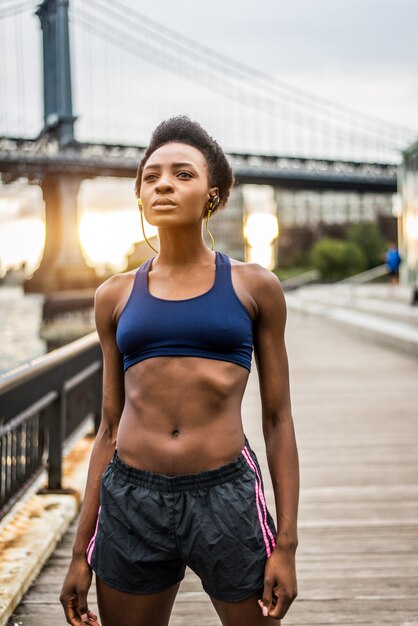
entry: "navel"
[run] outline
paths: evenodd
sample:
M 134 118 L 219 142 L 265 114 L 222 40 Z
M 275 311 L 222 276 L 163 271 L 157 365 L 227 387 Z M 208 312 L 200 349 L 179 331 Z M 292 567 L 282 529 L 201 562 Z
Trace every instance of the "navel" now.
M 172 434 L 171 432 L 173 438 L 177 438 L 179 436 L 180 432 L 181 431 L 177 428 L 176 428 L 172 430 Z

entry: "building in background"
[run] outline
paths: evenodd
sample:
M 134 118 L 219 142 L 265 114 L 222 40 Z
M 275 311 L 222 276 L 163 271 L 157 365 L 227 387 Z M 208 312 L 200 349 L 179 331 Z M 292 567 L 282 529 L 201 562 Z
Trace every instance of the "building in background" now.
M 343 239 L 350 224 L 361 222 L 374 222 L 387 240 L 397 241 L 397 220 L 393 213 L 393 197 L 391 193 L 361 193 L 337 191 L 312 191 L 290 190 L 263 185 L 238 185 L 232 188 L 227 206 L 215 212 L 209 221 L 209 228 L 215 240 L 215 248 L 240 261 L 254 261 L 270 269 L 281 266 L 304 265 L 308 262 L 309 251 L 315 241 L 324 236 L 329 236 Z M 129 268 L 135 267 L 155 253 L 143 241 L 136 243 L 134 251 L 129 257 Z M 210 249 L 211 243 L 203 222 L 203 233 L 206 244 Z M 158 238 L 152 235 L 150 230 L 149 238 L 158 250 Z
M 400 279 L 403 284 L 412 284 L 418 277 L 418 140 L 403 153 L 403 161 L 398 173 L 398 182 L 401 199 L 399 210 L 399 241 L 400 253 L 403 260 L 400 269 Z
M 244 202 L 242 186 L 235 186 L 231 191 L 227 206 L 216 211 L 209 221 L 208 227 L 214 238 L 215 244 L 215 249 L 226 254 L 235 259 L 241 261 L 245 261 L 245 246 L 243 230 L 243 210 Z M 204 220 L 203 227 L 204 239 L 209 248 L 211 248 L 211 240 L 207 233 Z
M 243 230 L 243 206 L 244 204 L 242 187 L 237 186 L 232 189 L 227 206 L 216 211 L 213 216 L 209 219 L 208 228 L 214 238 L 215 244 L 215 249 L 226 254 L 237 260 L 244 261 L 245 254 L 245 250 Z M 145 241 L 141 240 L 134 244 L 132 253 L 128 254 L 128 270 L 137 267 L 146 260 L 158 254 L 152 250 Z M 151 229 L 147 223 L 145 223 L 148 238 L 151 244 L 159 251 L 159 246 L 158 235 L 154 234 L 155 229 Z M 204 219 L 203 224 L 203 236 L 207 246 L 211 249 L 212 243 L 210 237 L 206 231 L 206 223 Z
M 374 222 L 386 240 L 397 241 L 397 221 L 393 214 L 393 195 L 389 193 L 356 192 L 334 191 L 328 190 L 322 191 L 294 190 L 275 188 L 275 199 L 277 207 L 277 215 L 280 231 L 278 259 L 278 264 L 282 266 L 303 265 L 308 262 L 309 251 L 314 242 L 322 237 L 327 236 L 344 239 L 348 227 L 352 224 L 360 222 Z

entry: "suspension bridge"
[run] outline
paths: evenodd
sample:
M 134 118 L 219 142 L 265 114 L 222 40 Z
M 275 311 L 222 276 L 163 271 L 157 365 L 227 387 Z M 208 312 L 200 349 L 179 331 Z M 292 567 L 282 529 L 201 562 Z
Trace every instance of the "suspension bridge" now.
M 132 178 L 153 128 L 162 119 L 181 112 L 201 122 L 227 150 L 239 184 L 266 184 L 286 189 L 327 189 L 343 191 L 394 193 L 397 185 L 396 174 L 401 152 L 414 138 L 414 131 L 400 125 L 390 124 L 303 91 L 205 46 L 153 20 L 118 0 L 110 5 L 103 0 L 92 0 L 87 4 L 77 0 L 44 0 L 39 6 L 32 0 L 3 0 L 0 4 L 0 69 L 5 87 L 0 98 L 0 173 L 5 185 L 23 177 L 42 187 L 46 208 L 46 241 L 43 261 L 31 281 L 33 290 L 90 286 L 98 281 L 93 269 L 86 267 L 78 242 L 76 213 L 78 188 L 84 179 L 105 176 Z M 43 77 L 43 98 L 37 78 L 41 73 Z M 39 24 L 42 32 L 42 55 L 39 46 Z

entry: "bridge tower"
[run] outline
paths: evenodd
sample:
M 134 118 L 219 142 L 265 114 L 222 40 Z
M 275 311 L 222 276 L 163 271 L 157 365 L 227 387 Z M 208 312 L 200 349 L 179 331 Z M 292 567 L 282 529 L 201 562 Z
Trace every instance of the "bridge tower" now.
M 93 268 L 86 265 L 81 249 L 78 233 L 77 204 L 78 193 L 83 177 L 78 174 L 65 171 L 60 173 L 46 173 L 42 176 L 41 183 L 45 204 L 46 238 L 43 258 L 39 267 L 31 279 L 25 282 L 25 291 L 47 293 L 54 291 L 90 288 L 97 286 L 100 282 Z M 69 151 L 74 143 L 74 123 L 76 118 L 73 114 L 72 99 L 68 12 L 69 0 L 44 0 L 36 12 L 40 20 L 43 38 L 43 83 L 44 105 L 44 126 L 41 134 L 57 140 L 59 152 Z
M 61 149 L 74 141 L 74 123 L 76 119 L 73 114 L 69 36 L 68 19 L 68 10 L 69 0 L 44 0 L 36 12 L 40 20 L 43 38 L 43 83 L 44 105 L 44 127 L 42 132 L 55 136 Z

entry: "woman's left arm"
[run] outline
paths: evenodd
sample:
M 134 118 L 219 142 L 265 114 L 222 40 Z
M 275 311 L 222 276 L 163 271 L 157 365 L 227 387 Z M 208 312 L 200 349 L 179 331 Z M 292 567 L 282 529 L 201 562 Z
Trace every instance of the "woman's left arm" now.
M 262 409 L 262 419 L 267 458 L 274 492 L 277 517 L 277 530 L 276 547 L 267 561 L 265 572 L 263 598 L 260 604 L 264 614 L 277 619 L 283 618 L 297 594 L 295 554 L 298 543 L 297 526 L 297 519 L 299 495 L 299 470 L 298 455 L 291 409 L 288 363 L 285 342 L 286 306 L 284 295 L 278 278 L 272 273 L 257 265 L 258 276 L 253 290 L 258 310 L 254 327 L 254 339 L 255 357 L 259 378 Z

